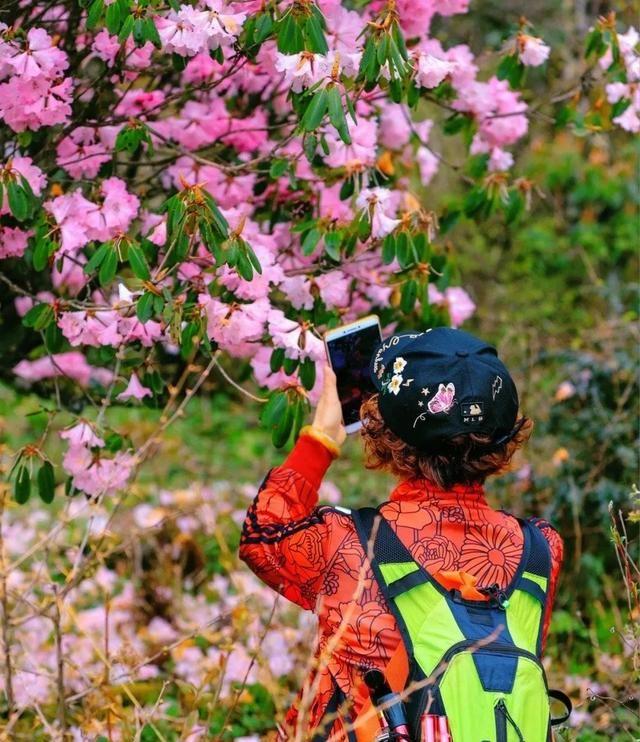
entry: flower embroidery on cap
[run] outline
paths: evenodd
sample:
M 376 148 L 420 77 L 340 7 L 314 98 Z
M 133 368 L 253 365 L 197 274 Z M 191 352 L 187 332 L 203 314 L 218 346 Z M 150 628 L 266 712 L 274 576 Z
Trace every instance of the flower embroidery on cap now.
M 447 413 L 453 406 L 455 399 L 455 385 L 450 381 L 446 386 L 443 383 L 439 384 L 438 390 L 428 403 L 428 409 L 432 414 L 443 413 L 441 412 Z
M 387 386 L 388 390 L 396 396 L 400 390 L 403 381 L 403 377 L 399 374 L 395 374 L 391 379 Z
M 393 368 L 394 374 L 400 374 L 403 370 L 407 364 L 406 360 L 401 357 L 397 357 L 394 362 Z

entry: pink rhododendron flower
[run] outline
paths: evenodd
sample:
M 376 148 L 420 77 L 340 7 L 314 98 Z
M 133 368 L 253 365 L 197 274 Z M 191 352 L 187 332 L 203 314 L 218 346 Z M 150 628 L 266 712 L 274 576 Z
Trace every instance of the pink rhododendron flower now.
M 52 39 L 44 29 L 38 28 L 31 28 L 28 32 L 24 51 L 7 60 L 14 69 L 15 73 L 25 80 L 47 77 L 54 78 L 62 74 L 68 66 L 67 55 L 52 44 Z
M 22 256 L 27 247 L 30 232 L 17 228 L 0 226 L 0 259 L 13 258 L 17 258 Z
M 550 47 L 543 42 L 540 38 L 534 37 L 524 33 L 519 33 L 516 41 L 519 59 L 525 66 L 538 66 L 544 63 L 548 58 L 550 51 Z
M 211 11 L 201 10 L 183 4 L 178 11 L 172 10 L 163 18 L 159 19 L 158 26 L 158 31 L 165 50 L 184 56 L 193 56 L 198 53 L 217 48 L 232 43 L 241 31 L 246 15 L 242 13 L 234 14 L 224 13 L 221 0 L 206 0 Z
M 113 459 L 100 456 L 95 456 L 83 445 L 71 445 L 63 458 L 63 467 L 72 477 L 72 486 L 92 496 L 111 495 L 125 487 L 131 475 L 135 462 L 134 457 L 127 453 L 118 452 Z
M 113 374 L 107 369 L 94 367 L 89 364 L 83 354 L 77 351 L 69 351 L 62 353 L 49 355 L 34 361 L 22 360 L 13 368 L 13 373 L 28 382 L 39 381 L 56 377 L 65 377 L 83 386 L 87 386 L 93 380 L 105 386 L 111 381 Z
M 377 187 L 363 189 L 358 196 L 356 200 L 356 205 L 367 213 L 369 219 L 371 224 L 371 233 L 373 238 L 381 238 L 393 231 L 401 221 L 392 217 L 389 212 L 394 211 L 392 204 L 392 193 L 386 189 Z
M 140 400 L 147 396 L 152 396 L 152 391 L 148 388 L 142 385 L 138 378 L 137 374 L 134 371 L 129 379 L 126 389 L 116 396 L 119 401 L 126 401 L 132 398 Z
M 265 298 L 246 304 L 232 306 L 206 294 L 200 294 L 198 303 L 204 308 L 207 318 L 207 333 L 210 338 L 215 341 L 232 355 L 241 357 L 254 355 L 258 348 L 257 342 L 261 339 L 264 332 L 267 315 L 269 311 L 269 302 Z
M 277 54 L 275 67 L 277 71 L 282 72 L 284 76 L 284 82 L 294 93 L 299 93 L 304 89 L 311 86 L 320 79 L 326 67 L 326 58 L 321 55 L 305 51 L 294 55 Z
M 390 103 L 384 107 L 380 117 L 379 136 L 380 143 L 390 149 L 400 149 L 408 143 L 411 135 L 411 126 L 409 122 L 409 117 L 403 105 L 401 104 Z
M 70 135 L 60 141 L 57 148 L 57 163 L 63 168 L 74 178 L 95 178 L 102 164 L 111 160 L 113 154 L 100 140 L 96 129 L 89 127 L 79 127 L 71 131 Z
M 284 347 L 286 357 L 303 359 L 308 357 L 316 361 L 321 361 L 325 359 L 324 343 L 308 329 L 304 329 L 299 323 L 288 319 L 280 309 L 271 309 L 268 316 L 268 329 L 275 347 Z
M 59 434 L 62 439 L 69 441 L 70 446 L 104 447 L 105 441 L 96 434 L 91 424 L 84 420 L 82 420 L 71 427 L 66 429 Z
M 452 326 L 458 327 L 475 312 L 476 306 L 464 289 L 460 287 L 447 287 L 444 292 L 440 292 L 436 286 L 430 283 L 428 287 L 428 295 L 430 303 L 444 306 L 448 311 Z
M 359 118 L 355 125 L 349 116 L 347 122 L 352 141 L 349 145 L 345 144 L 332 127 L 325 135 L 329 146 L 329 155 L 325 156 L 325 162 L 331 167 L 345 167 L 355 169 L 374 166 L 376 159 L 377 125 L 374 120 Z
M 429 54 L 420 53 L 417 60 L 416 81 L 420 86 L 427 88 L 432 88 L 436 87 L 448 76 L 455 70 L 455 64 Z
M 68 77 L 58 83 L 42 77 L 27 79 L 15 76 L 0 85 L 0 116 L 10 128 L 17 132 L 27 129 L 36 130 L 43 126 L 52 126 L 66 123 L 71 114 L 71 107 L 73 80 Z

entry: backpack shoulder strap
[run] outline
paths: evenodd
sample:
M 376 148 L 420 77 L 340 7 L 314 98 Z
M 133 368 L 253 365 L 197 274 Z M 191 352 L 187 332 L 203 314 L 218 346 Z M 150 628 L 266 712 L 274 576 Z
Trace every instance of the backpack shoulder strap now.
M 431 581 L 429 576 L 413 558 L 408 550 L 400 540 L 388 523 L 376 508 L 364 507 L 351 513 L 362 548 L 370 561 L 374 576 L 390 610 L 396 620 L 409 657 L 413 657 L 413 645 L 404 620 L 394 600 L 399 595 L 412 587 Z M 407 564 L 409 570 L 402 576 L 388 583 L 383 574 L 384 565 L 398 565 Z
M 530 520 L 519 519 L 525 541 L 523 567 L 518 576 L 514 585 L 514 589 L 523 590 L 541 603 L 541 615 L 537 643 L 537 653 L 540 654 L 542 641 L 542 630 L 547 602 L 549 583 L 551 572 L 551 552 L 547 541 L 539 528 Z

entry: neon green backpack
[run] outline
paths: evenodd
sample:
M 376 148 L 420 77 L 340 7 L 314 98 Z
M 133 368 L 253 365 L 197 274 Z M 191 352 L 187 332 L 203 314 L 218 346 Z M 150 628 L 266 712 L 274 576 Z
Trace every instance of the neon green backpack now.
M 372 563 L 374 573 L 391 611 L 395 615 L 409 658 L 409 676 L 406 689 L 414 683 L 417 688 L 404 701 L 413 740 L 421 741 L 420 722 L 423 713 L 447 716 L 453 742 L 545 742 L 551 739 L 551 726 L 568 720 L 572 703 L 564 693 L 549 690 L 541 660 L 542 628 L 551 567 L 550 549 L 539 528 L 527 521 L 519 521 L 525 536 L 522 557 L 512 583 L 503 591 L 495 585 L 487 589 L 488 601 L 463 600 L 458 591 L 448 591 L 417 563 L 386 520 L 372 507 L 351 512 L 361 543 L 367 554 L 371 535 L 375 533 Z M 550 698 L 556 698 L 566 706 L 566 713 L 556 720 L 550 717 Z

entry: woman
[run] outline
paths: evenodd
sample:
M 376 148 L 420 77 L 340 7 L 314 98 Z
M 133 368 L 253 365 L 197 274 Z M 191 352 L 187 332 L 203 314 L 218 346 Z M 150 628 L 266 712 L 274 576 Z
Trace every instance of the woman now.
M 400 481 L 378 511 L 421 567 L 446 590 L 470 600 L 489 600 L 492 591 L 504 591 L 515 577 L 523 550 L 523 529 L 515 517 L 489 507 L 482 490 L 485 479 L 504 470 L 531 433 L 532 421 L 518 415 L 518 398 L 514 382 L 492 347 L 463 331 L 437 327 L 431 331 L 392 336 L 380 345 L 371 362 L 371 376 L 378 391 L 361 408 L 362 432 L 367 468 L 390 470 Z M 246 517 L 240 550 L 241 558 L 269 585 L 303 608 L 316 612 L 319 621 L 316 663 L 284 725 L 283 736 L 288 739 L 354 739 L 354 725 L 357 739 L 373 739 L 375 731 L 366 720 L 371 720 L 369 693 L 362 676 L 373 667 L 394 678 L 396 689 L 403 689 L 408 667 L 399 625 L 383 594 L 351 515 L 346 509 L 318 505 L 318 488 L 345 438 L 334 373 L 326 367 L 323 392 L 312 424 L 303 429 L 295 446 L 283 464 L 269 471 Z M 564 548 L 559 536 L 545 520 L 531 519 L 549 545 L 551 570 L 541 632 L 542 643 L 546 636 Z

